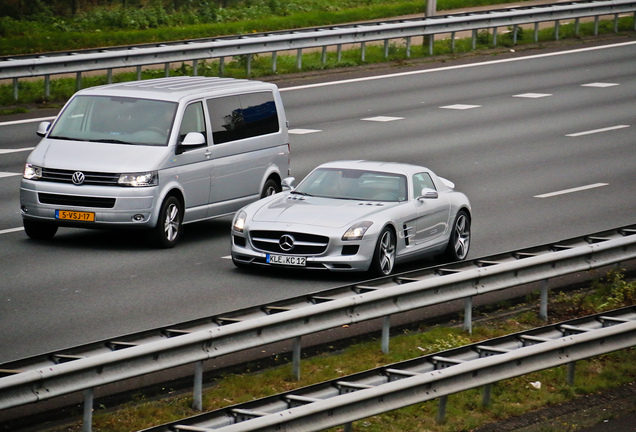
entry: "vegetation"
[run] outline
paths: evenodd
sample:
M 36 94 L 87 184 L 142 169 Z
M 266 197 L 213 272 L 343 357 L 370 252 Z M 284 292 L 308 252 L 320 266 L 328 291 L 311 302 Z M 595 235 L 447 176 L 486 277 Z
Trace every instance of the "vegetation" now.
M 0 4 L 0 55 L 14 55 L 200 38 L 326 25 L 424 13 L 425 2 L 420 0 L 348 0 L 337 2 L 330 0 L 238 0 L 231 1 L 157 0 L 64 0 L 46 2 L 39 0 L 31 2 L 12 0 Z M 14 107 L 28 106 L 59 107 L 78 89 L 107 83 L 106 74 L 84 74 L 79 85 L 74 77 L 53 76 L 46 95 L 44 89 L 44 79 L 20 79 L 16 89 L 11 82 L 0 82 L 0 106 L 6 107 L 0 114 L 16 112 Z M 330 51 L 324 58 L 321 52 L 305 50 L 302 59 L 302 71 L 342 68 L 384 62 L 404 63 L 409 58 L 424 58 L 430 56 L 428 46 L 413 43 L 408 54 L 405 40 L 394 40 L 386 57 L 383 46 L 368 44 L 363 54 L 360 47 L 345 51 L 338 55 Z M 251 57 L 249 77 L 263 79 L 268 76 L 298 72 L 296 55 L 277 55 L 275 71 L 271 55 L 260 55 Z M 248 76 L 246 55 L 221 63 L 217 60 L 199 61 L 196 74 L 203 76 L 225 76 L 243 78 Z M 452 43 L 441 38 L 434 43 L 433 55 L 454 55 L 473 51 L 471 40 L 457 40 Z M 508 0 L 437 0 L 438 11 L 488 4 L 504 3 Z M 593 24 L 583 24 L 576 35 L 572 23 L 560 27 L 560 40 L 594 34 Z M 493 47 L 493 37 L 485 30 L 477 36 L 477 50 Z M 171 65 L 170 75 L 193 75 L 192 64 Z M 116 82 L 136 80 L 137 72 L 116 70 L 112 80 Z M 518 46 L 533 44 L 532 34 L 518 27 L 516 42 Z M 515 42 L 510 31 L 500 33 L 497 42 L 498 47 L 512 47 Z M 163 67 L 143 69 L 141 79 L 166 76 Z M 539 43 L 554 41 L 554 30 L 548 27 L 539 33 Z M 619 31 L 633 31 L 633 17 L 624 17 L 619 20 Z M 599 33 L 614 32 L 613 21 L 603 21 Z
M 636 378 L 636 349 L 634 348 L 577 362 L 575 386 L 567 386 L 567 368 L 563 366 L 500 382 L 493 386 L 490 406 L 482 407 L 480 388 L 449 396 L 445 422 L 436 423 L 437 401 L 430 401 L 356 422 L 353 429 L 373 432 L 402 431 L 418 431 L 439 432 L 466 431 L 538 408 L 559 403 L 633 382 Z M 294 381 L 289 364 L 282 358 L 275 359 L 282 365 L 269 369 L 222 376 L 209 383 L 204 391 L 203 410 L 208 411 L 336 378 L 361 371 L 544 325 L 533 306 L 527 306 L 519 312 L 499 319 L 494 311 L 490 317 L 482 316 L 470 335 L 463 332 L 459 327 L 428 327 L 406 330 L 391 339 L 391 352 L 385 355 L 381 352 L 379 340 L 371 340 L 353 345 L 344 350 L 328 352 L 302 361 L 302 381 Z M 97 432 L 131 432 L 198 414 L 191 409 L 192 399 L 189 394 L 180 394 L 165 388 L 166 396 L 153 401 L 142 394 L 122 407 L 99 406 L 94 413 L 93 429 Z M 635 304 L 636 282 L 626 282 L 623 273 L 612 272 L 589 287 L 572 293 L 562 293 L 552 297 L 550 308 L 553 323 L 579 315 Z M 571 431 L 591 425 L 579 417 L 566 424 L 561 423 L 552 430 Z M 80 430 L 82 426 L 78 423 L 48 430 L 48 432 L 70 432 Z M 589 421 L 596 422 L 604 420 L 593 417 Z M 540 389 L 530 384 L 541 382 Z

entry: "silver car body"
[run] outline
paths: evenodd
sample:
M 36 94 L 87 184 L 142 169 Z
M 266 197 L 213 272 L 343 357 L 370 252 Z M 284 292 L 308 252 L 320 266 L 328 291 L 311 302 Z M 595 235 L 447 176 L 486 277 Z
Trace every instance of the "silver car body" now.
M 464 259 L 468 251 L 470 236 L 470 203 L 465 195 L 454 190 L 454 185 L 449 181 L 437 176 L 429 169 L 415 165 L 387 162 L 355 161 L 339 161 L 321 165 L 314 170 L 294 189 L 260 200 L 245 207 L 236 214 L 232 229 L 232 258 L 236 265 L 290 266 L 337 271 L 366 271 L 370 269 L 378 247 L 380 235 L 388 228 L 393 231 L 396 242 L 393 260 L 398 263 L 426 256 L 441 255 L 454 246 L 453 241 L 462 242 L 458 259 Z M 329 170 L 339 173 L 352 171 L 347 180 L 355 190 L 352 194 L 340 193 L 327 196 L 322 192 L 314 195 L 307 183 L 315 181 L 319 174 Z M 469 225 L 464 229 L 464 238 L 452 238 L 453 225 L 461 211 Z M 342 239 L 346 232 L 357 225 L 367 230 L 360 239 Z M 359 173 L 373 173 L 368 176 Z
M 152 228 L 162 223 L 159 218 L 162 203 L 170 196 L 177 197 L 181 212 L 174 223 L 185 224 L 233 213 L 241 207 L 262 197 L 270 179 L 279 189 L 282 178 L 289 175 L 289 149 L 288 126 L 279 92 L 275 85 L 263 82 L 225 78 L 173 77 L 107 85 L 83 90 L 75 94 L 52 124 L 41 124 L 38 134 L 44 137 L 28 158 L 20 194 L 22 216 L 25 222 L 37 227 L 47 223 L 58 226 Z M 251 137 L 232 132 L 259 114 L 254 106 L 260 102 L 244 102 L 253 97 L 268 101 L 256 107 L 277 115 L 265 131 L 259 130 Z M 152 184 L 135 184 L 138 173 L 149 173 Z M 233 103 L 246 105 L 238 115 Z M 221 100 L 227 111 L 216 112 Z M 120 101 L 119 108 L 113 111 L 113 101 Z M 83 106 L 93 104 L 91 110 Z

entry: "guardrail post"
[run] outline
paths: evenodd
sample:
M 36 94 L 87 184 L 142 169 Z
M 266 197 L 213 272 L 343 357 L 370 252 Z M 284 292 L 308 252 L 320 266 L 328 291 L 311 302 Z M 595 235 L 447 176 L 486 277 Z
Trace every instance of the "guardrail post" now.
M 112 84 L 113 74 L 112 68 L 109 68 L 107 71 L 107 82 L 108 84 Z
M 76 75 L 76 91 L 77 91 L 81 90 L 82 86 L 82 74 L 81 72 L 77 72 Z
M 497 45 L 497 27 L 494 27 L 493 30 L 493 46 L 496 47 Z
M 537 22 L 535 23 L 534 24 L 534 43 L 538 43 L 539 37 L 539 23 Z
M 595 16 L 594 19 L 594 35 L 596 36 L 598 35 L 599 23 L 599 16 Z
M 390 328 L 390 314 L 383 317 L 382 335 L 381 340 L 381 344 L 382 352 L 385 354 L 389 353 Z
M 559 21 L 555 21 L 555 40 L 558 41 L 559 39 L 560 22 Z
M 634 12 L 633 17 L 633 30 L 635 30 L 636 32 L 636 12 Z
M 476 49 L 476 45 L 477 35 L 478 33 L 476 29 L 475 29 L 473 30 L 472 31 L 472 37 L 471 46 L 472 50 L 474 50 Z
M 247 54 L 246 57 L 246 74 L 248 77 L 251 76 L 251 68 L 252 58 L 252 54 Z
M 451 32 L 451 52 L 454 52 L 455 50 L 455 36 L 456 32 L 452 31 L 454 32 Z
M 389 41 L 390 40 L 386 39 L 384 41 L 384 58 L 387 59 L 388 59 L 389 55 Z
M 170 75 L 170 63 L 164 63 L 164 75 L 165 77 L 169 77 Z
M 297 49 L 297 69 L 300 70 L 302 69 L 302 49 Z
M 84 391 L 84 401 L 83 424 L 83 429 L 82 427 L 83 432 L 91 432 L 92 428 L 92 414 L 93 410 L 94 390 L 92 387 Z
M 202 405 L 203 376 L 203 361 L 199 361 L 194 364 L 195 369 L 194 372 L 193 401 L 193 405 L 192 407 L 194 410 L 201 411 L 203 410 Z
M 141 66 L 137 66 L 136 70 L 137 74 L 137 77 L 136 77 L 138 81 L 141 80 L 142 70 Z
M 197 76 L 198 74 L 198 59 L 196 59 L 192 61 L 193 76 Z
M 225 68 L 225 66 L 224 57 L 220 57 L 219 60 L 219 76 L 224 76 Z
M 366 44 L 365 42 L 361 42 L 361 61 L 364 62 L 366 58 Z
M 471 297 L 467 297 L 466 299 L 465 297 L 464 312 L 464 322 L 463 329 L 469 333 L 470 334 L 472 334 L 472 314 L 473 298 Z
M 567 364 L 567 383 L 569 386 L 573 386 L 575 381 L 575 368 L 576 362 L 572 362 Z
M 348 423 L 344 425 L 344 431 L 342 432 L 352 432 L 353 428 L 352 427 L 352 423 Z
M 322 48 L 321 57 L 321 63 L 322 65 L 326 64 L 327 58 L 327 46 L 323 46 Z
M 337 61 L 339 62 L 341 61 L 342 53 L 342 46 L 343 45 L 339 44 L 337 46 Z
M 434 35 L 430 34 L 432 35 L 428 35 L 425 39 L 428 39 L 429 52 L 429 56 L 430 54 L 432 56 L 434 52 Z
M 44 80 L 45 94 L 45 98 L 48 99 L 50 95 L 50 75 L 45 75 Z
M 518 26 L 516 23 L 513 27 L 513 45 L 517 45 L 517 38 L 518 30 Z
M 439 398 L 438 408 L 436 420 L 438 424 L 444 423 L 446 410 L 447 400 L 448 396 L 443 396 Z
M 540 305 L 539 318 L 544 321 L 548 321 L 548 306 L 549 288 L 549 284 L 547 279 L 541 282 L 540 295 Z
M 618 14 L 615 14 L 614 23 L 614 33 L 618 33 L 618 24 L 619 18 Z
M 292 374 L 296 380 L 300 380 L 300 371 L 301 349 L 301 337 L 299 336 L 294 338 L 293 342 L 292 359 Z
M 275 73 L 276 73 L 277 67 L 277 52 L 272 52 L 272 72 Z
M 13 94 L 14 100 L 18 100 L 18 78 L 13 78 Z
M 410 58 L 411 52 L 411 37 L 407 37 L 406 40 L 406 57 L 409 58 Z
M 491 389 L 492 385 L 490 384 L 486 384 L 482 389 L 482 407 L 486 407 L 490 406 L 491 398 Z
M 580 31 L 580 19 L 578 18 L 575 19 L 574 32 L 575 36 L 578 36 Z

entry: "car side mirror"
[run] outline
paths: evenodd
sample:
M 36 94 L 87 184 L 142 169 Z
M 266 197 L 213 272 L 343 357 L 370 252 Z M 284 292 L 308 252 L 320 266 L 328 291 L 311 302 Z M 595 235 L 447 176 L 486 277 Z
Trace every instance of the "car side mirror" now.
M 205 145 L 206 141 L 204 135 L 199 132 L 189 132 L 184 138 L 180 144 L 185 147 L 189 147 L 200 146 Z
M 421 201 L 421 200 L 430 199 L 436 199 L 440 196 L 439 195 L 437 191 L 431 188 L 423 188 L 420 195 L 417 199 Z
M 47 134 L 51 124 L 50 122 L 41 122 L 38 127 L 36 133 L 38 136 L 43 137 Z
M 284 178 L 281 183 L 283 191 L 284 190 L 293 190 L 294 188 L 293 183 L 294 185 L 295 179 L 294 177 L 286 177 L 288 178 Z

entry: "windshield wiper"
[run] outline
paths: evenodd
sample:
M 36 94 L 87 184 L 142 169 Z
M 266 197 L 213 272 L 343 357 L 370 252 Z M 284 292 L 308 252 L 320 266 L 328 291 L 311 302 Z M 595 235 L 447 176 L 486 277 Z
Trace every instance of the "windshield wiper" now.
M 313 197 L 313 195 L 305 192 L 302 192 L 294 190 L 295 191 L 291 191 L 292 194 L 296 194 L 304 196 Z
M 133 143 L 121 140 L 115 139 L 97 139 L 93 140 L 87 140 L 85 141 L 92 142 L 110 143 L 121 144 L 133 144 Z

